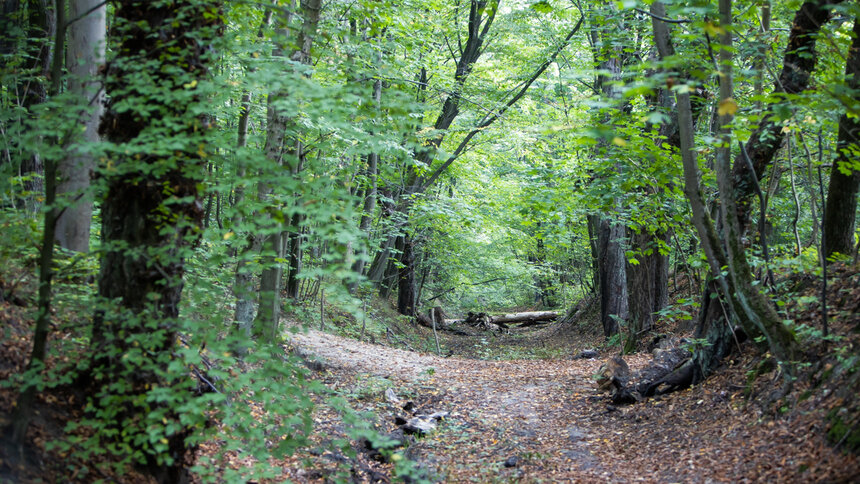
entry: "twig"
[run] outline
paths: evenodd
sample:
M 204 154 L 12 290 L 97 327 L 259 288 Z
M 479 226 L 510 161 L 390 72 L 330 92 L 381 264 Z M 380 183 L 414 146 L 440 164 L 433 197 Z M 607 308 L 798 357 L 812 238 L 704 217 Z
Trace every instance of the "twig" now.
M 87 10 L 87 11 L 81 14 L 75 18 L 65 23 L 65 28 L 67 28 L 72 24 L 84 18 L 93 13 L 97 10 L 103 7 L 109 2 L 103 1 Z
M 766 214 L 766 204 L 764 196 L 761 189 L 755 169 L 743 143 L 738 141 L 742 156 L 752 176 L 753 185 L 760 203 L 759 226 L 760 238 L 762 249 L 762 253 L 767 271 L 767 279 L 765 283 L 772 286 L 775 282 L 772 270 L 770 266 L 768 246 L 766 238 L 765 228 Z
M 820 260 L 822 271 L 822 287 L 821 296 L 822 318 L 822 329 L 824 337 L 828 337 L 828 319 L 827 296 L 827 260 L 825 252 L 826 235 L 825 237 L 826 230 L 822 228 L 821 233 L 821 242 L 819 250 Z M 826 219 L 826 203 L 824 203 L 823 182 L 821 165 L 818 168 L 818 176 L 819 186 L 822 203 L 822 221 Z M 825 339 L 823 344 L 827 345 L 827 340 Z M 819 134 L 819 143 L 820 141 L 820 132 Z

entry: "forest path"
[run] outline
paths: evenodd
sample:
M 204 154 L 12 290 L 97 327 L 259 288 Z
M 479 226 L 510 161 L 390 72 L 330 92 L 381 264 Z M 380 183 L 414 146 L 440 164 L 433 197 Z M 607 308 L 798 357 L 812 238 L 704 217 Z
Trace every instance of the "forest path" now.
M 441 357 L 366 343 L 321 332 L 313 331 L 292 335 L 294 344 L 321 358 L 333 373 L 327 382 L 340 385 L 368 384 L 368 374 L 388 383 L 403 400 L 412 400 L 423 412 L 448 411 L 451 415 L 434 432 L 410 445 L 406 455 L 432 470 L 432 477 L 441 482 L 698 482 L 858 482 L 860 471 L 858 459 L 835 450 L 823 440 L 820 418 L 762 419 L 756 407 L 747 407 L 743 392 L 747 365 L 733 360 L 723 372 L 698 387 L 619 408 L 608 405 L 608 397 L 597 392 L 592 377 L 603 361 L 580 359 L 490 361 Z M 371 397 L 386 432 L 394 429 L 393 415 L 405 415 L 398 405 L 384 403 L 383 388 L 371 386 Z M 648 355 L 625 356 L 633 371 L 647 364 Z M 509 468 L 503 463 L 514 457 L 517 464 Z
M 481 481 L 520 479 L 528 480 L 571 478 L 599 482 L 625 480 L 591 450 L 594 442 L 600 442 L 607 432 L 600 422 L 607 411 L 601 397 L 596 394 L 591 376 L 602 363 L 597 360 L 524 360 L 488 361 L 441 357 L 371 344 L 312 330 L 293 335 L 293 343 L 322 359 L 325 366 L 389 379 L 400 396 L 413 393 L 416 404 L 425 411 L 447 411 L 451 414 L 441 428 L 417 443 L 418 460 L 435 469 L 445 482 L 458 482 L 472 478 Z M 516 467 L 506 467 L 502 464 L 511 457 L 516 460 Z

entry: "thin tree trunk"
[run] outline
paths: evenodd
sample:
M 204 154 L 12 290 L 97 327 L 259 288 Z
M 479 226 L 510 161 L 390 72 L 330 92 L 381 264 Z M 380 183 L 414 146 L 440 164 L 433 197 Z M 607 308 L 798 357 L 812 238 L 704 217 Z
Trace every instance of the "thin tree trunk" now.
M 592 292 L 597 292 L 599 287 L 599 263 L 598 244 L 599 222 L 599 216 L 590 214 L 586 216 L 586 221 L 589 240 L 589 245 L 591 256 L 592 288 Z
M 792 138 L 788 138 L 787 149 L 787 154 L 790 178 L 790 183 L 795 212 L 792 221 L 792 229 L 795 240 L 795 256 L 799 256 L 802 250 L 802 246 L 798 227 L 798 223 L 801 211 L 801 206 L 796 187 L 794 168 L 792 146 Z
M 808 246 L 817 244 L 819 240 L 820 224 L 820 219 L 818 213 L 819 202 L 817 193 L 814 187 L 814 181 L 816 178 L 812 165 L 813 159 L 810 151 L 803 137 L 802 132 L 798 132 L 798 137 L 800 144 L 803 148 L 805 153 L 807 182 L 805 185 L 810 199 L 810 208 L 812 220 L 812 232 Z
M 19 22 L 26 34 L 26 41 L 21 53 L 23 67 L 22 76 L 17 78 L 15 97 L 20 100 L 20 107 L 31 116 L 34 107 L 47 101 L 48 88 L 42 80 L 49 78 L 52 62 L 52 41 L 56 33 L 56 23 L 51 0 L 31 0 L 26 3 L 26 19 L 19 17 Z M 41 205 L 40 199 L 44 191 L 43 181 L 44 169 L 41 154 L 33 151 L 28 147 L 18 145 L 17 150 L 18 154 L 17 158 L 18 164 L 14 168 L 22 179 L 23 194 L 14 202 L 34 218 L 38 215 Z
M 252 333 L 252 324 L 255 313 L 253 279 L 254 275 L 248 266 L 249 259 L 261 250 L 261 237 L 257 234 L 249 232 L 237 263 L 233 289 L 233 293 L 236 300 L 234 319 L 240 333 L 239 338 L 250 340 Z M 243 157 L 241 151 L 247 144 L 248 129 L 250 116 L 252 95 L 248 90 L 242 93 L 240 104 L 240 112 L 237 130 L 237 151 L 239 155 L 237 161 L 237 177 L 240 181 L 234 192 L 234 215 L 232 221 L 233 231 L 240 230 L 244 220 L 242 209 L 242 205 L 245 199 L 245 187 L 241 182 L 247 174 L 247 167 Z M 267 8 L 258 30 L 257 38 L 262 38 L 266 29 L 271 22 L 272 10 Z M 237 345 L 238 353 L 244 353 L 243 345 Z
M 255 323 L 255 332 L 259 334 L 269 333 L 273 336 L 277 333 L 280 319 L 280 297 L 283 268 L 279 261 L 284 259 L 285 244 L 282 231 L 270 235 L 267 245 L 270 259 L 264 258 L 264 270 L 261 276 L 260 297 L 260 305 Z M 292 121 L 274 105 L 287 94 L 280 91 L 269 94 L 269 102 L 268 129 L 265 150 L 267 157 L 278 165 L 282 166 L 287 127 Z M 321 0 L 302 0 L 301 7 L 303 22 L 297 41 L 297 47 L 293 52 L 289 59 L 306 65 L 310 63 L 310 51 L 320 17 Z M 302 145 L 298 140 L 292 140 L 298 158 L 292 171 L 295 176 L 301 171 Z M 261 182 L 260 194 L 262 199 L 268 198 L 272 188 Z M 290 251 L 301 251 L 300 246 L 296 244 Z M 300 238 L 294 238 L 292 242 L 299 242 Z M 291 229 L 298 231 L 298 226 Z
M 39 267 L 38 311 L 33 339 L 33 346 L 27 368 L 31 370 L 44 364 L 48 335 L 50 327 L 52 294 L 53 258 L 57 209 L 55 205 L 56 195 L 57 164 L 54 160 L 45 159 L 45 201 L 47 208 L 44 214 L 44 224 Z M 26 432 L 33 415 L 33 406 L 38 385 L 34 382 L 27 382 L 18 397 L 12 417 L 10 429 L 13 458 L 22 460 Z M 54 42 L 54 60 L 52 68 L 52 83 L 50 94 L 55 97 L 60 91 L 62 72 L 62 55 L 65 33 L 65 1 L 57 0 L 55 4 L 57 25 Z M 61 138 L 53 142 L 65 143 Z
M 718 135 L 723 139 L 716 153 L 717 182 L 720 190 L 721 214 L 725 232 L 725 241 L 727 248 L 727 260 L 735 298 L 743 310 L 743 315 L 764 334 L 768 341 L 769 347 L 784 371 L 786 383 L 790 385 L 792 372 L 791 368 L 794 346 L 793 336 L 778 316 L 760 288 L 753 286 L 751 278 L 752 272 L 742 242 L 742 226 L 739 219 L 731 174 L 731 130 L 728 125 L 732 122 L 735 105 L 733 98 L 733 63 L 731 24 L 732 25 L 731 0 L 719 0 L 722 49 L 719 54 L 720 68 L 720 113 L 718 117 Z
M 410 316 L 415 316 L 416 312 L 416 295 L 415 272 L 415 263 L 413 242 L 410 236 L 403 236 L 403 248 L 400 260 L 401 266 L 398 272 L 398 301 L 397 306 L 399 314 Z
M 106 8 L 101 0 L 72 0 L 70 7 L 70 17 L 77 20 L 68 27 L 69 39 L 66 64 L 69 72 L 68 91 L 77 96 L 82 107 L 80 122 L 85 127 L 80 139 L 85 143 L 98 142 L 98 123 L 102 113 L 102 89 L 96 77 L 99 67 L 104 61 L 106 34 Z M 94 156 L 90 153 L 73 148 L 67 157 L 60 161 L 58 171 L 60 178 L 56 192 L 65 206 L 57 221 L 56 236 L 58 244 L 65 249 L 86 253 L 89 248 L 90 230 L 93 206 L 92 196 L 89 192 L 90 180 L 95 167 Z

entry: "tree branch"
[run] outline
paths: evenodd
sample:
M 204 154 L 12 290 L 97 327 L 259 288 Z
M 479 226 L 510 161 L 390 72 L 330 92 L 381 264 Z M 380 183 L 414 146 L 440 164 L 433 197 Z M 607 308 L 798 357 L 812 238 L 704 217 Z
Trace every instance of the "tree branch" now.
M 479 132 L 488 127 L 505 114 L 506 111 L 523 97 L 535 80 L 542 75 L 545 70 L 552 64 L 563 49 L 567 46 L 574 35 L 578 32 L 582 25 L 584 20 L 584 16 L 582 16 L 575 26 L 560 44 L 548 59 L 543 62 L 527 81 L 521 84 L 521 89 L 498 110 L 487 114 L 466 136 L 460 143 L 455 150 L 444 163 L 437 168 L 427 180 L 421 183 L 417 192 L 421 192 L 425 190 L 437 180 L 441 175 L 461 154 L 470 140 Z
M 679 24 L 690 23 L 692 20 L 678 19 L 673 19 L 662 16 L 659 16 L 651 12 L 637 8 L 634 8 L 635 11 L 644 14 L 648 15 L 655 19 L 666 23 L 675 24 Z

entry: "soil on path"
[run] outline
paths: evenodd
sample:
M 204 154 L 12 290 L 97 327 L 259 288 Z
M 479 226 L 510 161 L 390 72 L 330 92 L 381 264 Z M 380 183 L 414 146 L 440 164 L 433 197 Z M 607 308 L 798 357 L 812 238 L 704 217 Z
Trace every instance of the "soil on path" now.
M 410 456 L 426 466 L 436 480 L 447 482 L 633 482 L 755 482 L 763 480 L 785 482 L 850 482 L 860 478 L 857 459 L 830 448 L 821 437 L 815 420 L 796 419 L 789 422 L 759 422 L 740 396 L 741 387 L 730 382 L 744 378 L 740 363 L 724 370 L 724 378 L 674 395 L 655 398 L 637 405 L 617 408 L 609 405 L 605 396 L 597 393 L 592 378 L 602 361 L 585 359 L 484 361 L 441 357 L 370 344 L 315 331 L 293 335 L 293 344 L 320 358 L 329 369 L 389 379 L 399 394 L 407 394 L 426 410 L 448 411 L 451 415 L 437 431 L 410 446 Z M 646 364 L 646 356 L 625 357 L 633 370 Z

